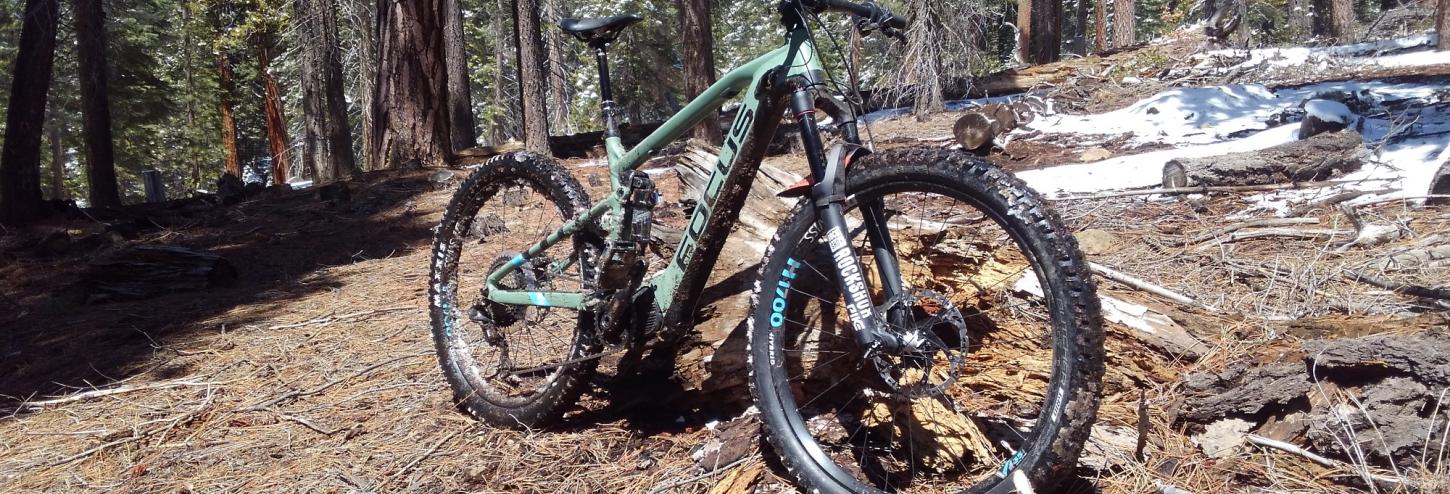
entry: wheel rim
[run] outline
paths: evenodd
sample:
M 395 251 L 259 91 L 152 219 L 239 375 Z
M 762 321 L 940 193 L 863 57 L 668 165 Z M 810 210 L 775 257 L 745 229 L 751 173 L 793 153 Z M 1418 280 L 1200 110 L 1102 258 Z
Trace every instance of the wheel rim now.
M 937 359 L 947 369 L 956 368 L 952 375 L 931 383 L 937 365 L 919 366 L 918 379 L 926 378 L 934 387 L 936 383 L 946 383 L 942 392 L 907 398 L 868 373 L 845 326 L 844 311 L 835 309 L 838 300 L 827 257 L 816 253 L 816 227 L 798 239 L 795 251 L 802 267 L 790 288 L 781 332 L 770 349 L 785 365 L 773 367 L 774 392 L 802 451 L 845 490 L 870 487 L 908 492 L 983 489 L 999 479 L 999 473 L 1035 456 L 1051 434 L 1034 434 L 1044 410 L 1057 409 L 1063 397 L 1048 394 L 1048 382 L 1065 378 L 1056 375 L 1059 344 L 1052 337 L 1053 301 L 1019 294 L 1025 279 L 1043 279 L 1034 261 L 1038 257 L 1019 234 L 1002 227 L 1002 216 L 963 193 L 932 184 L 894 186 L 855 194 L 858 200 L 880 196 L 885 203 L 907 290 L 939 292 L 948 304 L 937 303 L 940 312 L 960 311 L 967 335 L 960 342 L 946 342 L 942 354 L 959 353 L 955 366 L 952 358 Z M 868 283 L 878 293 L 882 284 L 864 234 L 856 227 L 853 241 L 872 275 Z M 1022 379 L 1015 389 L 1004 389 L 1003 371 L 1020 371 Z M 858 207 L 847 215 L 852 226 L 862 223 Z

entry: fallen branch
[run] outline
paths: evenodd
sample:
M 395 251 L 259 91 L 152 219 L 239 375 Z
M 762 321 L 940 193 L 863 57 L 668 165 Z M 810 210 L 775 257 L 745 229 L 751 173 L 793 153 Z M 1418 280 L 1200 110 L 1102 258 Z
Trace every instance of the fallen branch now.
M 1345 270 L 1344 275 L 1347 279 L 1391 291 L 1398 294 L 1437 300 L 1450 300 L 1450 289 L 1428 287 L 1396 282 L 1366 274 Z
M 1190 297 L 1172 291 L 1166 288 L 1126 274 L 1096 263 L 1089 263 L 1092 271 L 1106 278 L 1129 287 L 1153 294 L 1184 305 L 1211 310 L 1214 310 Z
M 297 323 L 273 326 L 266 328 L 269 330 L 275 330 L 290 329 L 313 325 L 324 325 L 339 321 L 382 313 L 413 309 L 416 307 L 408 306 L 399 306 L 372 310 L 335 316 L 331 313 L 310 320 Z
M 1317 188 L 1354 183 L 1350 181 L 1320 181 L 1298 183 L 1255 185 L 1229 186 L 1207 186 L 1159 188 L 1114 192 L 1101 194 L 1058 197 L 1050 200 L 1058 201 L 1081 200 L 1092 200 L 1134 196 L 1155 195 L 1185 195 L 1214 193 L 1257 192 Z
M 687 485 L 716 476 L 729 471 L 733 468 L 741 465 L 749 461 L 759 459 L 760 455 L 748 455 L 714 470 L 692 477 L 659 485 L 650 490 L 648 494 L 657 494 L 670 491 L 678 487 Z
M 1264 229 L 1232 232 L 1223 242 L 1227 243 L 1253 239 L 1280 237 L 1307 239 L 1317 239 L 1325 237 L 1347 236 L 1354 235 L 1352 231 L 1333 229 L 1300 229 L 1278 228 L 1267 228 Z
M 105 450 L 121 445 L 138 441 L 160 432 L 168 431 L 179 425 L 189 422 L 207 408 L 212 402 L 214 393 L 209 390 L 202 404 L 192 411 L 168 421 L 164 424 L 139 432 L 134 433 L 129 437 L 102 444 L 73 455 L 48 464 L 46 468 L 65 465 L 85 458 Z
M 1171 247 L 1182 247 L 1194 245 L 1214 239 L 1243 229 L 1250 228 L 1270 227 L 1315 224 L 1319 223 L 1318 218 L 1271 218 L 1239 223 L 1220 228 L 1188 239 L 1168 242 L 1164 245 Z
M 1290 218 L 1303 216 L 1318 208 L 1332 206 L 1367 195 L 1374 195 L 1395 192 L 1389 188 L 1371 191 L 1352 191 L 1342 192 L 1338 194 L 1306 203 L 1290 209 L 1286 216 Z
M 1293 444 L 1268 438 L 1255 434 L 1245 434 L 1244 439 L 1251 443 L 1266 448 L 1273 449 L 1305 458 L 1327 468 L 1341 468 L 1357 472 L 1375 481 L 1394 485 L 1409 484 L 1406 479 L 1386 476 L 1372 473 L 1365 471 L 1360 467 L 1319 455 Z
M 99 389 L 51 399 L 32 401 L 20 404 L 14 411 L 37 411 L 47 406 L 83 401 L 103 397 L 138 391 L 171 389 L 172 388 L 198 386 L 211 386 L 223 384 L 216 382 L 178 381 L 169 381 L 146 385 L 117 387 L 113 388 Z

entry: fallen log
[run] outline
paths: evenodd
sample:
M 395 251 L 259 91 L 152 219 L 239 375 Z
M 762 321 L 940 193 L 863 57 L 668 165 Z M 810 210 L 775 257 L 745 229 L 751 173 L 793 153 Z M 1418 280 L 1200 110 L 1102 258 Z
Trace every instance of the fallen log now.
M 187 292 L 228 285 L 237 279 L 237 270 L 225 259 L 218 255 L 170 245 L 144 245 L 123 250 L 91 262 L 86 278 L 89 301 L 93 303 L 115 300 L 140 300 L 172 293 Z
M 1363 165 L 1362 150 L 1363 138 L 1355 131 L 1341 131 L 1317 135 L 1310 138 L 1257 151 L 1202 158 L 1182 158 L 1169 161 L 1164 167 L 1162 185 L 1166 188 L 1179 188 L 1193 186 L 1230 186 L 1263 185 L 1326 180 L 1358 169 Z
M 1436 174 L 1432 177 L 1431 185 L 1427 195 L 1436 197 L 1431 197 L 1427 200 L 1427 204 L 1436 205 L 1450 204 L 1450 199 L 1443 196 L 1450 196 L 1450 162 L 1445 162 L 1439 169 Z

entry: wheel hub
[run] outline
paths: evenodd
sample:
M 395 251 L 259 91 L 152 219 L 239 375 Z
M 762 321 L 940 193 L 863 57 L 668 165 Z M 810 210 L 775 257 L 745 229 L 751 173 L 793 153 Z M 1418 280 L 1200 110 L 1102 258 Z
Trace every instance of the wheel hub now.
M 903 351 L 875 355 L 870 358 L 883 382 L 890 391 L 911 398 L 939 395 L 954 384 L 963 363 L 969 341 L 964 319 L 960 312 L 945 296 L 930 290 L 911 290 L 888 301 L 881 309 L 884 314 L 903 314 L 901 324 L 886 324 L 890 331 L 896 334 L 902 343 Z

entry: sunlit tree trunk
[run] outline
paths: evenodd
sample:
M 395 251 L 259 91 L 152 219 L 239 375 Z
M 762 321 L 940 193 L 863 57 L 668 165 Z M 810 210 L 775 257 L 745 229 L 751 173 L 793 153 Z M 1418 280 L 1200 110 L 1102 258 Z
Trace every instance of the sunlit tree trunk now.
M 1058 61 L 1061 53 L 1063 2 L 1054 0 L 1019 0 L 1018 24 L 1019 32 L 1019 53 L 1024 62 L 1032 64 L 1042 64 Z
M 28 223 L 41 215 L 43 200 L 39 177 L 40 152 L 48 92 L 52 78 L 59 10 L 57 0 L 27 0 L 16 58 L 12 67 L 12 84 L 7 116 L 3 148 L 0 152 L 0 222 L 8 225 Z
M 1110 48 L 1110 43 L 1108 39 L 1107 22 L 1107 14 L 1108 6 L 1111 0 L 1094 0 L 1095 6 L 1094 22 L 1095 24 L 1095 46 L 1097 51 L 1104 51 Z
M 1337 42 L 1344 43 L 1352 41 L 1354 37 L 1355 17 L 1353 0 L 1328 0 L 1329 13 L 1328 18 L 1328 36 Z
M 545 16 L 542 28 L 547 32 L 545 37 L 547 41 L 549 92 L 552 132 L 558 135 L 573 133 L 574 127 L 570 117 L 569 83 L 565 75 L 569 72 L 566 54 L 564 33 L 553 25 L 566 15 L 562 5 L 564 0 L 545 0 Z
M 462 10 L 459 0 L 443 0 L 444 28 L 444 47 L 448 77 L 448 101 L 452 151 L 459 151 L 477 146 L 477 134 L 469 76 Z
M 275 77 L 271 73 L 272 53 L 275 37 L 269 30 L 257 35 L 258 69 L 263 86 L 263 102 L 268 142 L 272 160 L 272 176 L 273 184 L 280 185 L 288 182 L 288 151 L 290 139 L 287 134 L 287 126 L 281 98 L 281 90 Z
M 242 175 L 237 144 L 238 134 L 235 113 L 234 95 L 235 91 L 235 76 L 229 54 L 223 49 L 217 49 L 217 63 L 219 75 L 219 91 L 218 98 L 221 128 L 221 136 L 225 159 L 225 172 L 241 179 Z
M 1136 41 L 1136 13 L 1134 0 L 1115 0 L 1114 19 L 1114 48 L 1120 48 L 1133 45 Z
M 343 74 L 338 43 L 335 0 L 298 0 L 299 11 L 303 13 L 302 28 L 308 43 L 302 48 L 306 54 L 304 62 L 304 108 L 308 138 L 304 148 L 306 154 L 312 154 L 316 171 L 315 179 L 322 181 L 351 178 L 357 170 L 343 87 Z
M 1437 48 L 1438 51 L 1450 51 L 1450 0 L 1439 0 L 1437 6 L 1436 19 L 1437 33 L 1439 34 Z
M 405 2 L 377 0 L 378 75 L 373 98 L 374 118 L 370 156 L 375 162 L 370 168 L 438 166 L 448 163 L 452 153 L 447 101 L 447 71 L 442 36 L 444 17 L 442 0 L 418 0 Z

